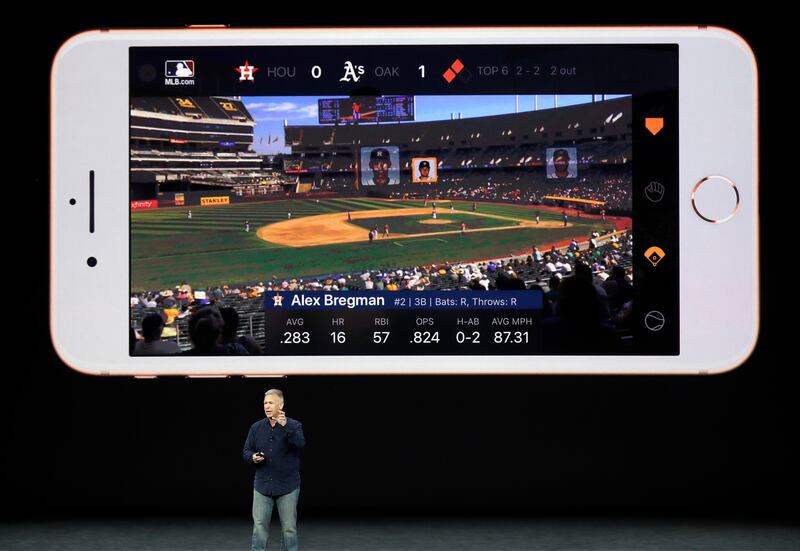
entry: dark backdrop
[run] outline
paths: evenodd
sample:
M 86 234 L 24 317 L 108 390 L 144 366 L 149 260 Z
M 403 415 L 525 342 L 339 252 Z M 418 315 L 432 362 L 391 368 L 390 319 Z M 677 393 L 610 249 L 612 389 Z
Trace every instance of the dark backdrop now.
M 2 371 L 1 500 L 3 515 L 169 513 L 232 513 L 246 516 L 250 506 L 251 473 L 239 457 L 248 426 L 260 417 L 263 391 L 275 385 L 286 391 L 286 413 L 303 421 L 309 443 L 304 457 L 302 510 L 310 513 L 401 512 L 688 512 L 788 514 L 798 503 L 800 457 L 792 448 L 797 439 L 798 404 L 793 289 L 789 260 L 796 236 L 785 229 L 795 207 L 785 206 L 794 171 L 786 153 L 796 101 L 781 85 L 793 70 L 781 55 L 791 41 L 778 26 L 763 30 L 748 15 L 695 13 L 655 20 L 605 3 L 593 12 L 575 10 L 543 17 L 524 7 L 465 16 L 458 23 L 592 24 L 703 23 L 731 27 L 749 40 L 758 58 L 761 80 L 763 281 L 761 338 L 752 359 L 735 371 L 721 376 L 690 377 L 634 376 L 309 377 L 284 380 L 141 380 L 87 377 L 71 371 L 56 357 L 49 339 L 47 303 L 48 269 L 48 72 L 56 48 L 72 34 L 88 28 L 154 26 L 145 3 L 124 16 L 76 13 L 52 18 L 46 29 L 36 25 L 20 50 L 6 52 L 10 78 L 3 79 L 15 99 L 3 111 L 20 117 L 16 127 L 26 129 L 26 140 L 12 148 L 17 186 L 7 186 L 4 201 L 38 193 L 43 200 L 18 219 L 7 211 L 6 276 L 7 351 L 12 352 Z M 211 11 L 159 20 L 159 26 L 223 22 L 245 25 L 420 23 L 412 11 L 397 19 L 353 18 L 347 9 L 336 20 L 265 13 L 264 18 L 236 19 Z M 444 25 L 455 21 L 445 14 L 424 21 Z

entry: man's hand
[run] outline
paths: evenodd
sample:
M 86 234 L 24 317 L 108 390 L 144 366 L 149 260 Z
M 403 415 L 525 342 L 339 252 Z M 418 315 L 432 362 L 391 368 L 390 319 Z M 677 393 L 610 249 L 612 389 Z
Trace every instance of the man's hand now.
M 285 426 L 287 422 L 287 418 L 283 410 L 279 410 L 278 415 L 276 420 L 279 423 L 283 426 Z
M 264 455 L 260 452 L 257 452 L 252 455 L 252 462 L 256 464 L 258 464 L 264 461 L 265 459 Z

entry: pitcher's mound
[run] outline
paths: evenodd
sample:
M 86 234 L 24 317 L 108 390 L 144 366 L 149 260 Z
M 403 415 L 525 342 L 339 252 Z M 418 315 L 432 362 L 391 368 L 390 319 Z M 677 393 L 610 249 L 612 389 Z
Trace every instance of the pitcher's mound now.
M 424 224 L 436 225 L 443 224 L 450 224 L 454 222 L 452 220 L 442 219 L 425 219 L 427 220 L 423 220 L 419 221 L 419 223 Z

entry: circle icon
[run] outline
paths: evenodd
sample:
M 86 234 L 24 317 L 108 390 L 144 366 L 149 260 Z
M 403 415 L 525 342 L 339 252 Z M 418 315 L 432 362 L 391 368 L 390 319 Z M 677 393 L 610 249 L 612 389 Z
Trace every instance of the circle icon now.
M 146 82 L 152 82 L 156 77 L 156 71 L 154 65 L 147 64 L 140 67 L 138 72 L 138 76 L 141 81 Z
M 655 332 L 660 331 L 663 327 L 665 322 L 665 318 L 663 314 L 659 311 L 654 310 L 647 313 L 645 317 L 645 326 L 650 330 Z
M 702 179 L 695 185 L 691 195 L 691 204 L 696 213 L 702 220 L 712 223 L 722 223 L 731 219 L 738 211 L 740 204 L 740 196 L 737 186 L 729 179 L 722 176 L 710 176 Z

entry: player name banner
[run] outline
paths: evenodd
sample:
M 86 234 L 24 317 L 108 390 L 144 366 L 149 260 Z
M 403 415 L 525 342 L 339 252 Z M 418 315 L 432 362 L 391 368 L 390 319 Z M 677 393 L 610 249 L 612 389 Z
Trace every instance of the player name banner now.
M 541 310 L 543 305 L 543 296 L 541 291 L 494 291 L 490 292 L 470 291 L 431 291 L 400 293 L 396 291 L 349 291 L 269 292 L 265 293 L 265 309 L 270 310 L 365 309 L 399 310 L 406 309 L 439 310 L 451 309 L 466 310 L 499 309 L 524 310 Z
M 226 196 L 223 197 L 219 196 L 213 197 L 204 197 L 200 199 L 200 206 L 221 205 L 225 205 L 230 204 L 230 197 Z
M 466 350 L 475 354 L 506 355 L 542 353 L 542 317 L 543 295 L 540 290 L 514 291 L 374 291 L 272 291 L 265 293 L 265 350 L 272 355 L 356 355 L 385 354 L 419 355 L 430 354 L 463 354 Z
M 136 201 L 130 201 L 130 210 L 152 210 L 158 208 L 158 200 L 140 200 Z

